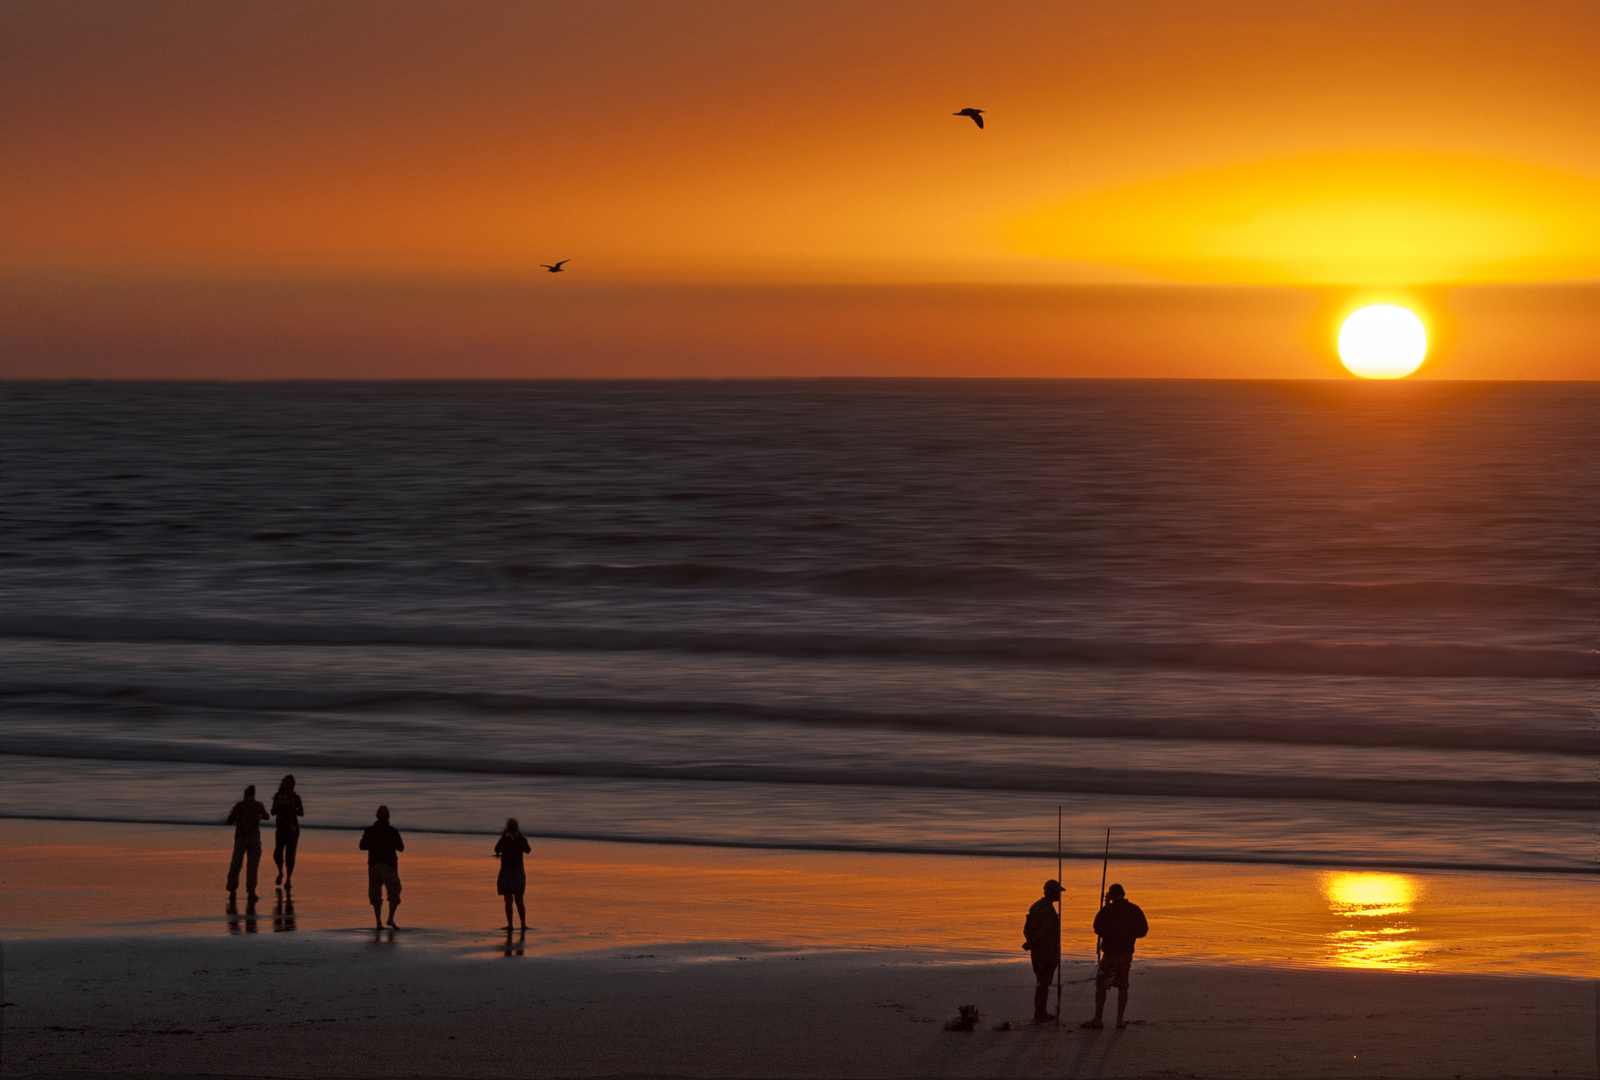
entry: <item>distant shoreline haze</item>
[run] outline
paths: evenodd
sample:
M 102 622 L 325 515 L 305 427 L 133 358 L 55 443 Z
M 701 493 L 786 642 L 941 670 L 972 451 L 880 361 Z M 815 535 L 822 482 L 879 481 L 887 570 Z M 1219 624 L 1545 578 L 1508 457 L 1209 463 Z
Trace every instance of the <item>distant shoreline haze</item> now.
M 1176 285 L 639 283 L 585 280 L 576 264 L 565 275 L 523 280 L 236 274 L 0 273 L 0 379 L 579 379 L 893 377 L 1351 379 L 1333 350 L 1337 313 L 1359 290 Z M 1585 380 L 1600 378 L 1600 358 L 1592 348 L 1600 285 L 1579 283 L 1407 291 L 1435 325 L 1428 358 L 1411 380 Z

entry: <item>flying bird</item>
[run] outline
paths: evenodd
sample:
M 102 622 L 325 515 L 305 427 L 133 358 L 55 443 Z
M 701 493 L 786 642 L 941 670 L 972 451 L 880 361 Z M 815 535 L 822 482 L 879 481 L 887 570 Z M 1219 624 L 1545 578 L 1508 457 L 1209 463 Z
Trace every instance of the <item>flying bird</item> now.
M 981 114 L 986 110 L 968 107 L 951 115 L 958 116 L 966 116 L 971 118 L 980 129 L 984 128 L 984 121 Z
M 561 272 L 565 263 L 571 259 L 565 260 L 561 260 L 557 263 L 553 265 L 547 264 L 539 264 L 552 273 Z

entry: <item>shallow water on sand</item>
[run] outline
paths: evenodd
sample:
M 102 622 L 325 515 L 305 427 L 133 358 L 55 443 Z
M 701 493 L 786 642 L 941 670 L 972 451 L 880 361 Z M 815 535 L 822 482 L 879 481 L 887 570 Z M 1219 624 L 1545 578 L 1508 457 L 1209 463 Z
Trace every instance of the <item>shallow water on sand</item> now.
M 978 857 L 804 852 L 538 840 L 529 859 L 528 934 L 505 934 L 491 839 L 418 834 L 407 836 L 399 935 L 379 934 L 377 940 L 477 957 L 599 951 L 619 955 L 669 945 L 703 958 L 841 949 L 881 949 L 1018 960 L 1022 916 L 1056 863 Z M 1349 871 L 1264 865 L 1115 862 L 1111 872 L 1149 916 L 1152 934 L 1139 945 L 1141 960 L 1589 977 L 1600 963 L 1587 881 L 1572 875 Z M 306 833 L 290 893 L 274 888 L 269 843 L 257 904 L 227 903 L 221 887 L 230 836 L 224 828 L 0 821 L 0 932 L 8 936 L 297 934 L 372 937 L 363 859 L 353 833 Z M 1093 959 L 1092 921 L 1102 869 L 1097 860 L 1067 860 L 1064 952 L 1070 965 L 1086 966 Z

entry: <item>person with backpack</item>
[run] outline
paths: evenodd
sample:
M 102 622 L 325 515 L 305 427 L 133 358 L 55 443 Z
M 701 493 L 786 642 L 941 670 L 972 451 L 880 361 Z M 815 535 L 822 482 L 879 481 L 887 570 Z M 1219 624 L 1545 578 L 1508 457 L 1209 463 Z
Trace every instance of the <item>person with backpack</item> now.
M 1123 886 L 1114 883 L 1106 890 L 1106 901 L 1095 917 L 1093 927 L 1101 942 L 1101 956 L 1096 977 L 1095 1014 L 1092 1019 L 1083 1023 L 1082 1027 L 1096 1029 L 1103 1028 L 1103 1014 L 1108 989 L 1114 986 L 1118 989 L 1117 1028 L 1127 1027 L 1124 1017 L 1129 990 L 1129 976 L 1136 940 L 1147 936 L 1149 927 L 1145 915 L 1139 907 L 1127 900 Z

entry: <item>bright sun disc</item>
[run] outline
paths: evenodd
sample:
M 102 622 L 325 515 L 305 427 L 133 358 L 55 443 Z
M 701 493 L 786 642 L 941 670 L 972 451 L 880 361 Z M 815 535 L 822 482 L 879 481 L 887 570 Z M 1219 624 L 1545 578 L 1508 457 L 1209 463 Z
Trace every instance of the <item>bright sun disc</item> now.
M 1371 379 L 1391 379 L 1406 377 L 1420 366 L 1427 352 L 1427 333 L 1421 319 L 1413 312 L 1397 305 L 1382 304 L 1364 307 L 1351 314 L 1343 323 L 1338 337 L 1338 352 L 1343 363 L 1354 375 Z

